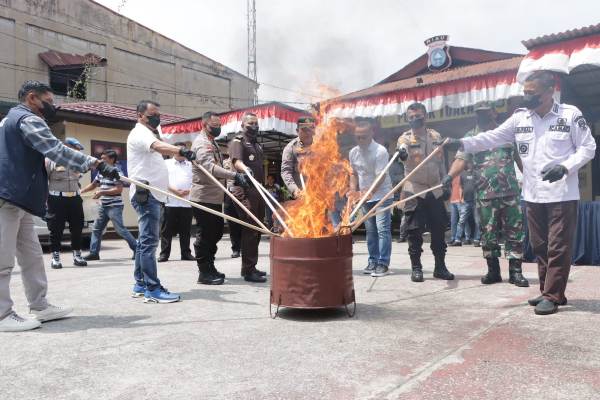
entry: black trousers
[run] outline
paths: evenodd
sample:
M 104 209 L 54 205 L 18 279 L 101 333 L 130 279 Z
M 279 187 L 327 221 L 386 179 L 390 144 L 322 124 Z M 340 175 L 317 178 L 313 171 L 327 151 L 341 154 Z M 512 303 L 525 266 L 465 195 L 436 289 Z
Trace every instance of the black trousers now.
M 224 222 L 222 218 L 199 209 L 193 208 L 197 226 L 196 238 L 194 243 L 195 255 L 199 266 L 203 264 L 214 262 L 216 251 L 217 253 L 217 244 L 221 239 L 223 235 L 223 230 Z M 197 202 L 199 204 L 206 207 L 220 212 L 222 208 L 221 205 Z
M 252 271 L 256 266 L 258 259 L 258 249 L 261 237 L 261 233 L 253 229 L 241 226 L 241 244 L 242 262 L 241 275 L 244 276 Z M 265 204 L 257 190 L 254 188 L 245 190 L 245 197 L 242 202 L 249 205 L 249 209 L 261 222 L 264 218 L 265 208 Z M 255 225 L 255 221 L 251 218 L 236 204 L 235 206 L 240 219 L 251 224 Z
M 170 258 L 172 238 L 175 234 L 179 234 L 179 239 L 181 252 L 181 256 L 191 255 L 190 244 L 191 228 L 193 213 L 192 208 L 180 207 L 169 207 L 163 206 L 161 218 L 160 241 L 161 245 L 160 258 Z
M 81 250 L 82 232 L 84 221 L 84 216 L 81 196 L 69 197 L 63 197 L 50 195 L 48 198 L 48 204 L 47 225 L 50 232 L 51 251 L 60 251 L 63 234 L 65 227 L 65 222 L 68 222 L 71 241 L 71 248 L 76 251 Z
M 447 246 L 444 239 L 445 230 L 448 224 L 448 220 L 446 208 L 444 202 L 441 198 L 436 198 L 429 192 L 425 198 L 418 198 L 417 205 L 414 210 L 405 212 L 406 220 L 407 239 L 409 247 L 408 251 L 410 256 L 420 257 L 422 250 L 423 238 L 422 236 L 427 226 L 431 234 L 431 243 L 430 247 L 434 255 L 440 257 L 444 257 Z
M 242 226 L 234 222 L 228 221 L 228 225 L 230 236 L 231 243 L 231 247 L 232 251 L 236 252 L 241 252 L 241 242 Z M 226 215 L 239 219 L 238 213 L 234 202 L 226 195 L 224 205 L 224 211 Z

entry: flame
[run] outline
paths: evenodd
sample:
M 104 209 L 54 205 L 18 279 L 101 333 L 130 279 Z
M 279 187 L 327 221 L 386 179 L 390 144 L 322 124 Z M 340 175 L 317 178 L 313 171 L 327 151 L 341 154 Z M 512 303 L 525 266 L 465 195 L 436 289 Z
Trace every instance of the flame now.
M 285 221 L 290 229 L 285 235 L 299 238 L 331 236 L 336 233 L 328 215 L 328 210 L 334 210 L 335 197 L 337 192 L 340 196 L 346 195 L 349 189 L 349 179 L 352 172 L 349 162 L 343 158 L 339 150 L 337 136 L 352 131 L 354 126 L 351 122 L 338 119 L 331 119 L 324 121 L 317 116 L 318 123 L 312 145 L 308 154 L 304 157 L 300 166 L 300 171 L 304 179 L 306 186 L 300 198 L 286 204 L 286 209 L 291 216 Z M 348 225 L 350 210 L 347 206 L 342 215 L 342 225 Z

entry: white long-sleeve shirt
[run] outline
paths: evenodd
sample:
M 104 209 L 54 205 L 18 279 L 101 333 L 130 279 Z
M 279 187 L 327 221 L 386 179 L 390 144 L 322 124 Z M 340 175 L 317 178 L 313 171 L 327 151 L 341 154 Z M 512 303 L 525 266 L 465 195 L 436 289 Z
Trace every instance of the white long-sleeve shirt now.
M 461 139 L 465 152 L 473 153 L 494 148 L 509 143 L 516 143 L 523 165 L 523 196 L 525 201 L 537 203 L 548 203 L 580 199 L 578 180 L 578 170 L 594 157 L 596 145 L 589 128 L 579 109 L 571 105 L 554 103 L 550 111 L 543 118 L 533 111 L 525 109 L 517 109 L 513 115 L 500 126 L 493 130 L 481 133 L 475 136 Z M 542 180 L 542 171 L 559 163 L 568 169 L 567 177 L 552 183 Z

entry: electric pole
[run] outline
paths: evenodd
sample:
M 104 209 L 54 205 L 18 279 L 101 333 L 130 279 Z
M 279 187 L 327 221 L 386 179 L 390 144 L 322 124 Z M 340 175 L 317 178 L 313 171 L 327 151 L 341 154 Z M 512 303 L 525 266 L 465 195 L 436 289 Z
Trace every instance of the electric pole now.
M 247 37 L 248 41 L 247 46 L 248 55 L 247 74 L 250 79 L 257 82 L 256 53 L 256 15 L 255 0 L 247 0 Z M 253 85 L 248 85 L 248 98 L 252 105 L 257 105 L 257 93 Z

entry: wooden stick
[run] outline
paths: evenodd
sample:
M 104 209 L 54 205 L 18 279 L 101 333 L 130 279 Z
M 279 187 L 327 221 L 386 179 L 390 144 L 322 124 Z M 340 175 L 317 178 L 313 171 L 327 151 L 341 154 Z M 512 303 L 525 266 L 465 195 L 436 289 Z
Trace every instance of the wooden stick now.
M 270 200 L 281 210 L 285 213 L 286 217 L 291 219 L 291 217 L 289 213 L 285 209 L 271 194 L 266 188 L 259 183 L 258 185 L 258 189 L 263 191 L 263 193 L 267 195 Z
M 243 168 L 246 175 L 251 181 L 263 199 L 267 205 L 284 228 L 287 231 L 292 235 L 291 231 L 274 207 L 260 188 L 261 184 L 256 180 L 247 167 L 243 164 Z
M 239 224 L 263 233 L 274 236 L 278 236 L 272 232 L 268 230 L 263 230 L 263 229 L 243 221 L 220 212 L 201 205 L 168 192 L 158 188 L 156 188 L 138 181 L 121 175 L 120 180 L 150 190 L 155 191 L 162 194 L 179 200 L 191 206 L 199 209 L 211 214 L 218 216 L 227 220 L 235 222 Z
M 203 166 L 196 162 L 194 164 L 206 175 L 217 185 L 241 208 L 263 229 L 268 231 L 269 229 L 246 207 L 245 207 L 243 203 L 238 199 L 216 178 L 207 170 Z
M 354 231 L 359 226 L 366 220 L 371 217 L 377 208 L 386 200 L 394 194 L 399 188 L 403 186 L 406 181 L 418 170 L 428 161 L 442 149 L 447 143 L 449 139 L 448 138 L 443 141 L 441 145 L 439 146 L 433 151 L 419 164 L 387 194 L 367 213 L 355 223 L 351 226 Z
M 441 184 L 435 186 L 412 195 L 404 199 L 398 201 L 386 207 L 376 211 L 373 216 L 377 215 L 402 204 L 408 201 L 421 196 L 422 195 L 435 190 L 442 188 L 444 186 Z
M 300 172 L 299 176 L 302 189 L 302 190 L 306 190 L 306 187 L 304 179 L 302 174 Z
M 380 174 L 377 177 L 355 207 L 350 215 L 350 219 L 357 213 L 368 197 L 383 178 L 393 163 L 399 155 L 399 151 L 396 151 Z

